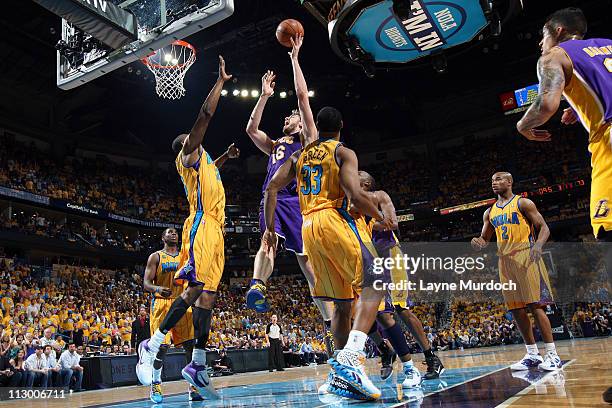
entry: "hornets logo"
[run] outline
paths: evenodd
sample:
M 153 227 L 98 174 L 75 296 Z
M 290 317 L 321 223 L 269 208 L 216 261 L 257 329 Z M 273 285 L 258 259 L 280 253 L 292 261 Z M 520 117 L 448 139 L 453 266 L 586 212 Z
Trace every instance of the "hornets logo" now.
M 608 200 L 606 199 L 601 199 L 597 204 L 595 212 L 593 217 L 594 219 L 603 218 L 607 217 L 610 211 L 610 209 L 608 206 Z

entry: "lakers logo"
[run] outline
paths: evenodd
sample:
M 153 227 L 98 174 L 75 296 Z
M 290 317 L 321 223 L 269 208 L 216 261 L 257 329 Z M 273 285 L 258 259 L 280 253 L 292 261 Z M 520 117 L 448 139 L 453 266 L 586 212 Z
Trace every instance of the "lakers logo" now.
M 593 218 L 597 219 L 599 218 L 603 218 L 607 217 L 610 211 L 610 209 L 608 206 L 608 200 L 606 199 L 601 199 L 597 204 L 595 212 Z

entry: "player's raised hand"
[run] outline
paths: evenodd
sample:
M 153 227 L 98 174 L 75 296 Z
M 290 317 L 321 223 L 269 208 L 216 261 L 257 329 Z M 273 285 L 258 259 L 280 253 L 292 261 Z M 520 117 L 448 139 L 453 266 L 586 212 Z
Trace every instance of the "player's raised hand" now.
M 471 245 L 473 249 L 479 251 L 485 248 L 488 244 L 482 237 L 476 237 L 471 240 Z
M 571 108 L 565 108 L 563 112 L 561 119 L 561 123 L 565 125 L 570 125 L 575 124 L 578 120 L 578 118 L 576 112 Z
M 262 79 L 262 93 L 261 91 L 262 96 L 270 97 L 274 94 L 275 80 L 276 76 L 273 71 L 268 70 L 263 76 Z
M 232 75 L 226 73 L 225 65 L 225 61 L 221 55 L 219 55 L 219 79 L 225 82 L 232 78 Z
M 240 150 L 236 147 L 234 143 L 233 143 L 228 147 L 227 151 L 228 157 L 231 159 L 238 158 L 240 154 Z
M 292 49 L 289 53 L 290 58 L 293 59 L 297 60 L 299 53 L 301 47 L 303 43 L 303 35 L 299 34 L 298 34 L 294 37 L 296 38 L 291 38 Z

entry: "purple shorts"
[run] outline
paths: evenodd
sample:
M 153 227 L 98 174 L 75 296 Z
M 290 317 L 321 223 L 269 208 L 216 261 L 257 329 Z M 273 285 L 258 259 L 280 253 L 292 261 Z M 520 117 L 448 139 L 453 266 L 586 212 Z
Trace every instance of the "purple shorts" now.
M 285 248 L 299 255 L 304 255 L 301 228 L 302 230 L 302 217 L 299 204 L 299 197 L 279 197 L 277 201 L 277 205 L 275 213 L 275 232 L 284 241 L 280 244 Z M 259 218 L 260 230 L 262 234 L 266 227 L 265 223 L 263 207 L 260 207 Z

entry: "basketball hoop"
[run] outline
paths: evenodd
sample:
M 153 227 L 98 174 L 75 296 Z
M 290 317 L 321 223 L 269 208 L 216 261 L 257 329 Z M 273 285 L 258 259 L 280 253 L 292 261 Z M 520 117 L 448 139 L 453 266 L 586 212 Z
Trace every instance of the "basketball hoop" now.
M 156 82 L 156 92 L 160 97 L 174 100 L 179 99 L 185 95 L 185 89 L 183 85 L 183 81 L 186 73 L 189 69 L 196 59 L 196 49 L 190 44 L 181 40 L 176 40 L 167 47 L 161 49 L 149 55 L 141 60 L 154 75 Z

